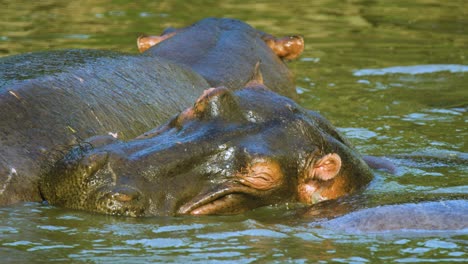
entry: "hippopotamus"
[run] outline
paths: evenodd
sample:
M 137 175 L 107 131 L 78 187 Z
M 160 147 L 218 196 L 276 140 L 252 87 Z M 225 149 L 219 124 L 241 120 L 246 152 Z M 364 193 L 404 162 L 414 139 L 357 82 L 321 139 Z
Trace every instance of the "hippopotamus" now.
M 130 140 L 121 140 L 108 136 L 97 136 L 84 141 L 88 144 L 77 145 L 42 175 L 40 187 L 42 197 L 52 205 L 113 215 L 134 216 L 156 216 L 222 214 L 234 214 L 262 206 L 290 202 L 312 204 L 353 194 L 365 187 L 373 177 L 369 168 L 356 150 L 337 131 L 327 120 L 317 113 L 303 108 L 291 99 L 274 92 L 264 84 L 261 73 L 257 72 L 252 80 L 242 89 L 232 89 L 221 87 L 207 89 L 192 105 L 163 124 Z
M 245 24 L 222 23 L 214 28 L 211 18 L 198 23 L 196 30 L 189 28 L 175 30 L 171 29 L 167 30 L 160 36 L 141 36 L 137 41 L 137 45 L 142 53 L 152 57 L 165 58 L 180 64 L 186 65 L 199 74 L 213 87 L 225 86 L 233 89 L 242 88 L 249 81 L 252 76 L 254 66 L 260 61 L 260 70 L 265 78 L 265 85 L 274 91 L 295 99 L 295 88 L 292 84 L 292 76 L 282 62 L 282 58 L 287 60 L 297 58 L 302 52 L 304 48 L 304 41 L 302 37 L 297 35 L 278 38 L 260 31 L 252 30 L 248 31 Z M 190 49 L 180 48 L 190 39 Z M 255 56 L 251 56 L 253 47 L 261 45 L 262 49 L 254 48 Z M 148 48 L 157 44 L 158 49 Z M 202 52 L 193 52 L 193 50 L 202 50 Z M 211 35 L 216 37 L 206 38 Z M 277 56 L 272 56 L 272 51 Z M 265 49 L 265 45 L 271 48 Z
M 234 90 L 242 88 L 251 78 L 257 64 L 262 73 L 265 84 L 272 90 L 288 97 L 295 98 L 295 88 L 291 74 L 280 55 L 276 54 L 282 45 L 289 45 L 288 41 L 267 35 L 238 20 L 209 18 L 177 31 L 168 38 L 138 55 L 126 54 L 116 52 L 89 50 L 68 50 L 31 53 L 2 58 L 0 62 L 0 190 L 0 206 L 23 201 L 43 201 L 38 185 L 41 172 L 55 162 L 55 157 L 60 156 L 62 151 L 84 139 L 97 135 L 110 134 L 121 139 L 133 138 L 161 124 L 188 107 L 209 87 L 224 86 Z M 290 41 L 300 46 L 304 44 L 301 37 L 291 37 Z

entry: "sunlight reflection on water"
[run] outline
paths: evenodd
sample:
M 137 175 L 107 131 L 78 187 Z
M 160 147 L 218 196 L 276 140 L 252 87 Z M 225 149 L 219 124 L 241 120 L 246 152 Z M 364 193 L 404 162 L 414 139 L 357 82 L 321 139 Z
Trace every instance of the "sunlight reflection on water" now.
M 376 75 L 399 74 L 408 74 L 412 75 L 433 73 L 446 71 L 451 73 L 468 72 L 468 65 L 453 65 L 435 64 L 433 65 L 424 65 L 404 66 L 400 66 L 392 67 L 377 69 L 363 69 L 354 71 L 353 74 L 355 76 L 368 76 Z

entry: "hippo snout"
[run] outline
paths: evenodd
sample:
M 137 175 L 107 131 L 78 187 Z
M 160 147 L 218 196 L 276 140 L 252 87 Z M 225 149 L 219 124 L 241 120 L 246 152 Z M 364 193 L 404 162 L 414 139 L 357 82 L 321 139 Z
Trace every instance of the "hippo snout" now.
M 129 216 L 144 216 L 149 204 L 147 196 L 142 192 L 138 181 L 134 181 L 134 177 L 129 177 L 126 173 L 119 171 L 119 164 L 123 163 L 123 157 L 117 153 L 105 149 L 97 150 L 93 148 L 85 148 L 78 146 L 70 151 L 63 159 L 57 162 L 56 166 L 50 171 L 42 176 L 40 186 L 41 194 L 44 200 L 52 204 L 77 209 L 84 209 L 88 211 L 112 215 Z

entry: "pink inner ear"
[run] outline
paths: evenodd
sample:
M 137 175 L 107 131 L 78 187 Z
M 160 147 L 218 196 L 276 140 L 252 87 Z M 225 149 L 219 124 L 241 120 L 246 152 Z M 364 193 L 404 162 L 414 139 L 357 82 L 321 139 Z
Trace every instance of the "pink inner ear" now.
M 335 153 L 330 153 L 332 154 L 328 154 L 323 157 L 314 165 L 313 169 L 313 173 L 314 178 L 320 179 L 326 181 L 332 179 L 337 176 L 341 168 L 341 159 L 339 155 Z

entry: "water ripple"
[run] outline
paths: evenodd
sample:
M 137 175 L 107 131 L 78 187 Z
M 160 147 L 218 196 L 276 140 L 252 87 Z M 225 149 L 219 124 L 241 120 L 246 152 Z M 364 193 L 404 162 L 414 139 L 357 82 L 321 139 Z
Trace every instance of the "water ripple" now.
M 468 65 L 446 64 L 430 64 L 426 65 L 401 66 L 399 66 L 377 69 L 363 69 L 354 71 L 353 74 L 355 76 L 373 76 L 377 75 L 398 74 L 408 74 L 412 75 L 434 73 L 447 71 L 453 73 L 468 72 Z
M 183 240 L 179 239 L 163 238 L 157 238 L 153 239 L 147 239 L 129 240 L 125 240 L 126 244 L 131 245 L 135 245 L 139 244 L 145 246 L 145 247 L 160 248 L 165 248 L 178 247 L 186 245 L 186 244 Z
M 198 238 L 217 239 L 225 239 L 235 237 L 251 236 L 258 237 L 284 238 L 288 237 L 286 234 L 266 229 L 250 229 L 248 230 L 239 231 L 231 232 L 223 232 L 197 235 Z

